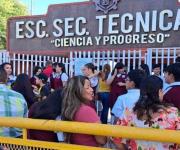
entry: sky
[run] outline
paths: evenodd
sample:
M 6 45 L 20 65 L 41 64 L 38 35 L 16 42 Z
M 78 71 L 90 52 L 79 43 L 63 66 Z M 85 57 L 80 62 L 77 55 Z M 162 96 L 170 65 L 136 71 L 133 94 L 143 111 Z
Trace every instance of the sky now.
M 76 2 L 89 1 L 87 0 L 20 0 L 23 4 L 27 6 L 29 13 L 31 14 L 32 11 L 32 15 L 37 15 L 46 14 L 48 7 L 48 5 L 53 4 L 68 3 L 72 2 Z M 32 3 L 32 8 L 31 6 Z

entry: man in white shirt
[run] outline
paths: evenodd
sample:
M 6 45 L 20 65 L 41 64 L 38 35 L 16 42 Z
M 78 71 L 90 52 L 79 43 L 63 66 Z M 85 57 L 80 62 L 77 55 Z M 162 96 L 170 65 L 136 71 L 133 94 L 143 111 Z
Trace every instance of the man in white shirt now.
M 112 112 L 115 116 L 115 117 L 119 118 L 123 115 L 124 111 L 126 108 L 131 109 L 133 108 L 135 104 L 138 100 L 140 95 L 140 90 L 139 90 L 141 82 L 145 77 L 145 73 L 141 70 L 137 69 L 138 70 L 132 70 L 128 73 L 128 77 L 127 77 L 125 85 L 126 85 L 126 89 L 129 91 L 126 94 L 119 96 L 114 106 L 113 107 Z

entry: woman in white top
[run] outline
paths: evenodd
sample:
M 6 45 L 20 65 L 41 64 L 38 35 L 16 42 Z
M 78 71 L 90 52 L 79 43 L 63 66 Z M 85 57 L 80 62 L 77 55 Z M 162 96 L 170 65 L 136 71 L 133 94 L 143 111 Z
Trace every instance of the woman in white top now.
M 15 82 L 16 78 L 17 77 L 13 75 L 12 72 L 12 65 L 10 63 L 6 62 L 1 65 L 2 69 L 4 69 L 6 71 L 8 78 L 6 85 L 10 87 L 11 87 L 14 82 Z
M 91 86 L 92 87 L 94 91 L 94 95 L 96 93 L 96 89 L 98 85 L 98 73 L 95 72 L 95 67 L 92 63 L 88 63 L 86 64 L 85 64 L 83 68 L 83 72 L 84 76 L 88 77 L 90 81 L 91 85 Z

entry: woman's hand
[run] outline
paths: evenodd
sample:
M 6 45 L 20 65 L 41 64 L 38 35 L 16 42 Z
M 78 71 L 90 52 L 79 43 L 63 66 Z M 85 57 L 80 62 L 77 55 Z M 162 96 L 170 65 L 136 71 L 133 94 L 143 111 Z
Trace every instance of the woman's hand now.
M 117 85 L 120 86 L 125 86 L 125 83 L 121 82 L 118 82 Z
M 120 143 L 115 143 L 112 137 L 110 137 L 109 140 L 113 143 L 117 150 L 127 150 L 126 146 L 124 145 L 126 144 Z

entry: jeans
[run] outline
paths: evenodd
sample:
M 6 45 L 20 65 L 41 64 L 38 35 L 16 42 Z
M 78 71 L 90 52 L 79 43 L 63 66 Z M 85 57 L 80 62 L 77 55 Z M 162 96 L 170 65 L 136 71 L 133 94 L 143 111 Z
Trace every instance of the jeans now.
M 102 102 L 103 108 L 101 115 L 101 120 L 103 124 L 107 124 L 108 115 L 109 105 L 109 92 L 101 92 L 97 95 L 99 96 L 99 100 Z

